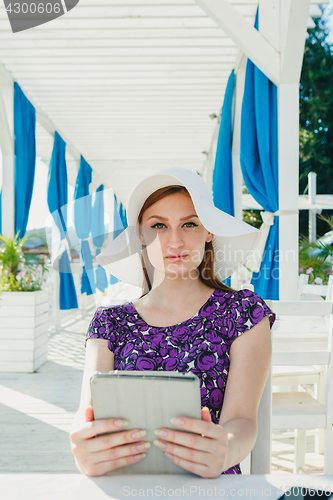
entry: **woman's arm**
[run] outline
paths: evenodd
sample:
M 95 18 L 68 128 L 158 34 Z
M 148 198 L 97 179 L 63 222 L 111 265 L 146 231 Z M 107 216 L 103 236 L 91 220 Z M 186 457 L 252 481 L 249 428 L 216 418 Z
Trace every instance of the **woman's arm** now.
M 159 429 L 160 440 L 154 442 L 158 447 L 166 452 L 169 459 L 178 465 L 202 477 L 209 478 L 216 478 L 223 472 L 242 461 L 251 451 L 255 443 L 257 432 L 257 413 L 259 404 L 269 371 L 271 359 L 271 338 L 269 322 L 269 318 L 265 317 L 255 326 L 234 340 L 230 349 L 230 366 L 219 425 L 213 424 L 203 411 L 201 420 L 186 417 L 176 418 L 173 422 L 179 431 L 165 428 Z M 190 431 L 185 433 L 180 430 Z
M 272 353 L 271 335 L 268 315 L 258 323 L 258 324 L 235 339 L 230 347 L 230 366 L 220 419 L 220 424 L 228 434 L 228 449 L 225 466 L 225 470 L 242 461 L 252 451 L 257 435 L 257 414 L 260 401 L 266 382 L 270 368 Z
M 71 450 L 79 471 L 90 476 L 101 476 L 115 469 L 140 461 L 146 456 L 143 452 L 151 445 L 141 440 L 146 431 L 139 429 L 123 431 L 123 427 L 128 424 L 123 420 L 118 418 L 101 419 L 95 420 L 91 409 L 86 410 L 87 405 L 91 405 L 90 378 L 95 371 L 109 371 L 114 369 L 114 354 L 108 350 L 108 341 L 104 339 L 95 339 L 91 338 L 87 342 L 85 367 L 82 384 L 80 405 L 77 413 L 73 421 L 70 436 Z
M 85 422 L 85 408 L 91 404 L 90 379 L 95 371 L 109 371 L 114 370 L 114 355 L 108 348 L 108 340 L 91 338 L 87 340 L 86 349 L 85 365 L 81 389 L 81 394 L 79 407 L 73 420 L 72 427 L 77 427 L 77 424 L 81 424 Z

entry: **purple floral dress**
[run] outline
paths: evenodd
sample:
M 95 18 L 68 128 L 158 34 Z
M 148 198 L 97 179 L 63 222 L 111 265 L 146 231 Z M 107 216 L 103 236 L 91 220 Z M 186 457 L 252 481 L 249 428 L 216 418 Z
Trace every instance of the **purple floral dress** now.
M 97 308 L 88 328 L 85 344 L 89 338 L 100 338 L 108 340 L 108 349 L 114 353 L 115 369 L 122 370 L 136 370 L 140 371 L 157 370 L 186 372 L 190 371 L 199 377 L 201 388 L 201 407 L 208 406 L 212 421 L 218 424 L 220 416 L 229 369 L 229 351 L 233 340 L 246 331 L 250 329 L 268 315 L 271 328 L 275 320 L 275 315 L 260 296 L 249 290 L 227 291 L 216 289 L 207 301 L 193 317 L 181 323 L 165 327 L 150 326 L 140 316 L 131 302 L 120 305 Z M 236 464 L 222 474 L 241 474 L 240 464 Z

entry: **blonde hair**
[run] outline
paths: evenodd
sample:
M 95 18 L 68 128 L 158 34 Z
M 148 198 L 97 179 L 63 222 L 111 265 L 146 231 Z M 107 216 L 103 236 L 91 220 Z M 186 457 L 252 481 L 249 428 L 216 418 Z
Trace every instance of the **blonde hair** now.
M 199 273 L 199 279 L 208 286 L 214 289 L 219 289 L 225 291 L 233 291 L 235 290 L 220 281 L 216 276 L 214 270 L 214 250 L 212 241 L 205 243 L 205 253 L 202 261 L 198 267 Z M 155 203 L 167 196 L 177 193 L 182 193 L 191 196 L 184 186 L 173 185 L 158 189 L 149 196 L 145 201 L 140 211 L 138 218 L 138 221 L 141 226 L 144 212 Z M 142 294 L 140 298 L 147 294 L 152 288 L 151 278 L 153 275 L 153 267 L 150 262 L 148 256 L 146 246 L 143 244 L 142 251 L 142 255 L 141 260 L 144 276 L 142 288 Z

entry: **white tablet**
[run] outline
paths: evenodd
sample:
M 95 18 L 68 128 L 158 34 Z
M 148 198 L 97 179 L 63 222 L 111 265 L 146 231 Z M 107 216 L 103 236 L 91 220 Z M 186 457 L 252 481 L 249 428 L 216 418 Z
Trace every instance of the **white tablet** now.
M 180 430 L 171 423 L 169 419 L 181 416 L 201 419 L 201 407 L 200 384 L 199 378 L 195 374 L 170 371 L 122 371 L 117 370 L 108 372 L 95 372 L 90 380 L 93 410 L 95 419 L 122 418 L 129 421 L 129 425 L 115 432 L 120 432 L 124 430 L 137 428 L 147 430 L 147 435 L 142 439 L 151 443 L 151 447 L 146 452 L 146 457 L 137 463 L 114 470 L 109 474 L 166 474 L 185 473 L 189 472 L 170 461 L 165 455 L 165 453 L 153 444 L 154 439 L 158 439 L 153 430 L 163 427 Z

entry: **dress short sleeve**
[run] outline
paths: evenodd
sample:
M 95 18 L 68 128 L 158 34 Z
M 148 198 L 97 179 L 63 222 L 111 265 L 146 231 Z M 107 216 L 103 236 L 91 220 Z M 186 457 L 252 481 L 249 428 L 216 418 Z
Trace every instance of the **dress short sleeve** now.
M 270 328 L 272 328 L 276 318 L 275 314 L 258 294 L 250 290 L 245 289 L 243 290 L 239 290 L 237 294 L 236 301 L 238 314 L 237 323 L 237 330 L 238 336 L 250 329 L 261 321 L 265 316 L 269 317 Z
M 116 331 L 114 323 L 114 319 L 112 315 L 112 308 L 104 307 L 98 307 L 89 325 L 86 336 L 85 343 L 85 348 L 88 339 L 93 338 L 99 338 L 103 339 L 108 340 L 108 349 L 114 353 L 116 346 Z

